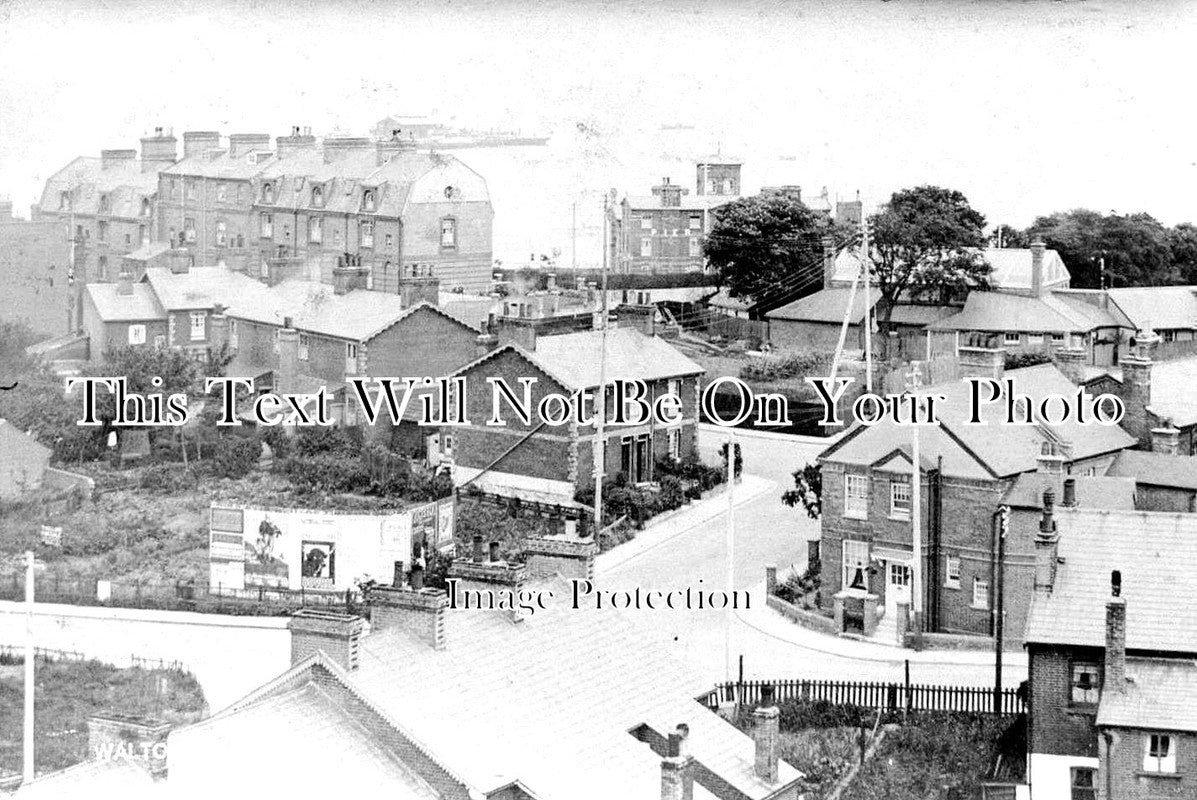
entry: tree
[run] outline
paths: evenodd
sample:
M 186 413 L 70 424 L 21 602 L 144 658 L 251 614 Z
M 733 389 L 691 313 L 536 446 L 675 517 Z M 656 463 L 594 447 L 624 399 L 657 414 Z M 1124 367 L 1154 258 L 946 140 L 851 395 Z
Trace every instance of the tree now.
M 826 216 L 810 209 L 795 197 L 780 193 L 772 193 L 738 199 L 714 210 L 714 223 L 704 245 L 706 259 L 720 273 L 722 283 L 733 297 L 758 298 L 779 288 L 791 288 L 812 280 L 812 265 L 820 265 L 822 257 L 822 238 L 827 235 L 843 240 L 845 234 Z
M 963 290 L 988 287 L 987 279 L 990 269 L 978 251 L 985 245 L 985 218 L 970 206 L 962 192 L 931 186 L 921 186 L 895 192 L 882 211 L 870 217 L 871 238 L 870 273 L 880 296 L 876 305 L 877 323 L 883 358 L 892 326 L 892 312 L 900 299 L 932 299 L 942 303 Z
M 1148 214 L 1107 215 L 1088 209 L 1075 209 L 1037 218 L 1027 231 L 1028 237 L 1042 239 L 1049 247 L 1056 250 L 1070 271 L 1073 288 L 1099 288 L 1102 284 L 1102 261 L 1105 268 L 1105 282 L 1107 286 L 1127 286 L 1158 285 L 1174 282 L 1178 276 L 1173 267 L 1174 258 L 1173 245 L 1176 240 L 1164 226 Z
M 1197 284 L 1197 227 L 1190 223 L 1182 223 L 1169 230 L 1169 243 L 1173 266 L 1181 283 L 1190 285 Z
M 996 224 L 988 238 L 989 246 L 997 248 L 1029 248 L 1030 240 L 1025 232 L 1013 226 L 1002 224 Z
M 822 480 L 820 467 L 816 464 L 807 464 L 801 469 L 794 472 L 793 476 L 795 487 L 784 492 L 781 499 L 784 504 L 791 507 L 801 504 L 811 519 L 818 519 L 821 515 Z

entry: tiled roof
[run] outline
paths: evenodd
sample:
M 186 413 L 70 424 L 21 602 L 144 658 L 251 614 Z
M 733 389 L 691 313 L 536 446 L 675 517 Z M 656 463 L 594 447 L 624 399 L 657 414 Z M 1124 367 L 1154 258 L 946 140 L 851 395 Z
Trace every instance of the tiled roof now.
M 959 313 L 928 326 L 930 330 L 1016 331 L 1045 333 L 1060 332 L 1088 332 L 1100 327 L 1119 326 L 1118 321 L 1107 311 L 1064 292 L 1049 293 L 1036 297 L 1009 294 L 1001 292 L 971 292 L 967 298 L 964 309 Z
M 212 178 L 225 178 L 235 180 L 248 180 L 258 175 L 273 161 L 277 160 L 277 156 L 261 155 L 256 151 L 243 154 L 235 158 L 230 155 L 231 151 L 226 149 L 220 149 L 183 159 L 162 170 L 164 175 Z M 267 149 L 263 154 L 271 152 Z
M 962 381 L 920 388 L 920 394 L 940 394 L 945 398 L 938 408 L 942 431 L 930 426 L 922 426 L 922 455 L 930 457 L 943 453 L 945 474 L 971 477 L 977 470 L 975 462 L 983 464 L 997 477 L 1007 477 L 1034 470 L 1044 442 L 1061 442 L 1067 446 L 1070 460 L 1075 461 L 1132 447 L 1136 440 L 1120 428 L 1080 424 L 1072 422 L 1051 426 L 1002 424 L 1005 412 L 1002 402 L 983 405 L 980 410 L 981 425 L 963 425 L 969 411 L 969 385 Z M 870 464 L 899 444 L 910 441 L 910 429 L 884 422 L 870 428 L 857 423 L 836 443 L 823 452 L 821 457 L 834 462 Z M 1053 394 L 1073 396 L 1077 388 L 1052 363 L 1005 372 L 1015 383 L 1016 392 L 1034 399 Z
M 1108 289 L 1108 293 L 1111 299 L 1139 329 L 1151 328 L 1156 329 L 1197 328 L 1197 286 L 1164 286 L 1160 287 L 1133 287 Z
M 209 309 L 218 304 L 228 305 L 248 292 L 252 292 L 263 286 L 260 282 L 242 273 L 229 270 L 223 267 L 194 267 L 183 273 L 175 273 L 165 268 L 148 268 L 145 277 L 163 307 L 168 311 Z
M 705 369 L 660 337 L 648 337 L 635 328 L 617 328 L 608 329 L 606 344 L 606 377 L 608 381 L 616 379 L 637 379 L 649 381 L 701 374 Z M 538 337 L 533 358 L 551 374 L 565 382 L 566 387 L 574 390 L 598 386 L 600 382 L 600 364 L 603 345 L 601 331 L 585 331 L 576 333 Z
M 1197 732 L 1197 661 L 1162 659 L 1133 659 L 1128 659 L 1126 669 L 1128 680 L 1122 692 L 1102 691 L 1097 717 L 1097 725 L 1104 727 L 1127 727 L 1151 730 Z
M 677 663 L 640 624 L 620 612 L 571 609 L 568 584 L 557 582 L 533 587 L 555 591 L 555 601 L 522 622 L 512 623 L 503 612 L 448 611 L 445 649 L 436 651 L 398 629 L 372 634 L 361 642 L 360 667 L 348 677 L 365 697 L 415 736 L 441 763 L 484 792 L 517 780 L 543 800 L 658 797 L 661 758 L 628 732 L 645 724 L 664 736 L 682 722 L 690 726 L 688 745 L 693 757 L 749 798 L 765 798 L 800 776 L 784 761 L 779 765 L 780 781 L 770 785 L 755 776 L 753 740 L 692 699 L 710 689 L 708 682 Z
M 770 319 L 828 323 L 842 323 L 852 292 L 850 287 L 833 287 L 824 289 L 785 305 L 767 314 Z M 858 286 L 853 299 L 850 324 L 860 324 L 864 318 L 866 306 L 866 292 L 864 286 Z M 870 305 L 875 304 L 880 297 L 880 290 L 870 288 L 868 301 Z
M 155 782 L 144 765 L 134 760 L 122 758 L 88 760 L 66 769 L 39 776 L 30 784 L 21 786 L 14 797 L 20 800 L 73 800 L 83 794 L 94 797 L 119 797 L 123 800 L 148 800 L 153 797 L 163 800 L 168 796 L 161 783 Z
M 1143 485 L 1177 488 L 1197 491 L 1197 458 L 1184 456 L 1175 456 L 1136 450 L 1125 450 L 1118 453 L 1113 463 L 1107 472 L 1107 476 L 1120 476 L 1133 479 Z
M 1028 642 L 1103 647 L 1105 643 L 1105 607 L 1111 593 L 1111 571 L 1121 571 L 1122 596 L 1126 601 L 1126 643 L 1128 650 L 1197 654 L 1197 615 L 1186 613 L 1183 603 L 1197 595 L 1197 514 L 1109 511 L 1056 508 L 1060 562 L 1053 590 L 1034 594 L 1025 637 Z
M 1074 478 L 1077 504 L 1081 509 L 1134 510 L 1136 483 L 1134 477 L 1111 477 L 1107 476 L 1080 476 Z M 1003 499 L 1003 504 L 1011 507 L 1041 510 L 1044 490 L 1050 486 L 1059 495 L 1058 479 L 1039 472 L 1027 472 L 1018 476 Z
M 156 171 L 143 172 L 139 160 L 133 159 L 112 164 L 105 170 L 100 157 L 78 157 L 49 178 L 45 185 L 40 205 L 42 212 L 59 213 L 61 192 L 70 192 L 72 196 L 71 208 L 77 213 L 97 214 L 101 195 L 107 194 L 109 201 L 108 215 L 113 217 L 136 218 L 141 216 L 141 201 L 157 192 L 158 176 Z
M 173 732 L 170 737 L 169 784 L 176 788 L 185 787 L 189 796 L 228 797 L 271 795 L 302 797 L 343 797 L 347 786 L 385 788 L 386 796 L 414 800 L 433 800 L 441 796 L 407 766 L 386 751 L 382 743 L 312 681 L 292 690 L 276 694 L 237 710 Z M 328 769 L 294 768 L 306 764 L 333 765 Z
M 165 319 L 165 311 L 159 304 L 153 289 L 146 283 L 133 283 L 131 295 L 120 295 L 117 283 L 92 283 L 85 286 L 85 291 L 91 299 L 101 320 L 105 322 L 131 321 L 138 322 L 149 320 Z
M 1173 360 L 1154 362 L 1151 372 L 1151 410 L 1159 416 L 1171 420 L 1173 425 L 1182 426 L 1197 424 L 1197 398 L 1192 394 L 1197 383 L 1197 356 Z
M 1024 290 L 1028 291 L 1032 289 L 1032 251 L 1028 248 L 987 248 L 980 253 L 993 269 L 988 279 L 994 288 L 1005 290 Z M 1053 249 L 1046 249 L 1044 255 L 1042 273 L 1042 285 L 1044 289 L 1065 288 L 1070 284 L 1071 276 L 1058 253 Z

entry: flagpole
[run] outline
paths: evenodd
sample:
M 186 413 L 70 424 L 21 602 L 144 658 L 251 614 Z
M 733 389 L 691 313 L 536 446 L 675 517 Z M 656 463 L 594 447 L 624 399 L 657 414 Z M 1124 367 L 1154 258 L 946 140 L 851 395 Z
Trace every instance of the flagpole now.
M 34 592 L 34 555 L 32 551 L 26 551 L 25 605 L 26 609 L 26 634 L 24 664 L 24 712 L 23 735 L 23 785 L 29 785 L 34 779 L 34 693 L 35 683 L 34 668 L 35 652 L 33 626 Z

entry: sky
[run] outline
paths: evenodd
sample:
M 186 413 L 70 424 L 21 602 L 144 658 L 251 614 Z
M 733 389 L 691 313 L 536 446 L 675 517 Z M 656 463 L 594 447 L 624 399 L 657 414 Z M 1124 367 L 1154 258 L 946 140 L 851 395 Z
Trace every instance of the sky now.
M 1197 67 L 1197 3 L 1142 0 L 1056 0 L 728 2 L 364 2 L 247 2 L 0 0 L 0 190 L 22 211 L 39 195 L 45 178 L 77 155 L 130 146 L 155 127 L 284 133 L 293 125 L 311 126 L 315 132 L 362 134 L 387 113 L 432 113 L 460 124 L 552 134 L 550 146 L 536 152 L 458 154 L 488 179 L 496 208 L 496 238 L 509 248 L 544 247 L 573 234 L 573 206 L 579 204 L 583 237 L 595 231 L 604 188 L 642 195 L 666 173 L 689 185 L 693 159 L 717 150 L 743 160 L 745 186 L 792 184 L 876 203 L 901 187 L 930 183 L 960 189 L 990 221 L 1025 226 L 1037 215 L 1079 206 L 1122 213 L 1147 211 L 1168 224 L 1197 219 L 1192 201 L 1197 165 L 1192 83 Z

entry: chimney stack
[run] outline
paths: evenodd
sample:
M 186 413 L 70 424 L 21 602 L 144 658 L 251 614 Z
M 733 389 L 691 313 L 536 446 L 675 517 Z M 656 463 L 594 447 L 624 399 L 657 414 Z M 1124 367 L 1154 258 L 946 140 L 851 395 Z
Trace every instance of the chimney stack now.
M 382 166 L 400 153 L 415 151 L 417 146 L 413 136 L 409 134 L 405 135 L 400 129 L 393 130 L 389 139 L 379 140 L 376 144 L 377 165 Z
M 404 579 L 405 570 L 403 561 L 395 561 L 393 564 L 393 575 L 391 587 L 396 589 L 403 588 L 405 582 Z
M 292 326 L 292 318 L 287 316 L 284 320 L 284 326 L 278 332 L 278 367 L 275 377 L 274 392 L 279 393 L 293 393 L 297 391 L 298 377 L 298 369 L 299 331 Z
M 287 624 L 291 634 L 291 662 L 293 666 L 309 657 L 317 651 L 321 651 L 344 669 L 351 671 L 358 667 L 358 648 L 363 626 L 361 619 L 355 615 L 301 607 Z
M 824 236 L 821 241 L 822 245 L 823 259 L 823 289 L 831 288 L 834 278 L 836 257 L 837 255 L 834 240 L 831 236 Z M 866 297 L 868 288 L 866 286 Z
M 489 561 L 493 563 L 502 561 L 500 543 L 497 541 L 491 541 L 489 544 Z
M 229 155 L 233 158 L 239 158 L 253 151 L 262 151 L 269 150 L 270 144 L 270 134 L 238 133 L 229 135 Z
M 123 270 L 118 274 L 117 285 L 117 294 L 123 296 L 131 296 L 133 293 L 133 284 L 131 275 L 127 270 Z
M 958 360 L 961 378 L 976 377 L 1000 380 L 1004 375 L 1006 348 L 996 345 L 996 337 L 978 338 L 969 339 L 969 343 L 958 347 Z
M 761 687 L 761 705 L 753 711 L 754 723 L 753 736 L 755 747 L 755 774 L 764 781 L 775 784 L 778 779 L 779 741 L 779 710 L 773 701 L 773 685 L 766 684 Z
M 332 276 L 335 295 L 343 295 L 352 291 L 366 288 L 368 268 L 360 265 L 360 257 L 343 255 L 338 257 L 337 265 L 333 269 Z
M 300 126 L 293 126 L 290 135 L 276 137 L 276 151 L 279 158 L 285 158 L 302 151 L 314 151 L 316 147 L 316 137 L 310 133 L 310 128 L 301 130 Z
M 528 351 L 535 351 L 537 335 L 536 328 L 530 321 L 507 318 L 499 318 L 498 323 L 498 336 L 500 345 L 514 344 Z
M 498 347 L 499 342 L 498 337 L 492 334 L 481 334 L 476 339 L 476 355 L 480 357 L 484 356 Z
M 1121 362 L 1123 377 L 1120 394 L 1125 406 L 1123 426 L 1129 433 L 1137 438 L 1142 448 L 1150 448 L 1152 444 L 1152 424 L 1148 411 L 1152 403 L 1152 378 L 1154 350 L 1161 338 L 1148 327 L 1145 331 L 1136 334 L 1130 356 L 1123 358 Z
M 1076 493 L 1076 479 L 1072 477 L 1067 477 L 1063 483 L 1063 493 L 1062 506 L 1068 508 L 1074 508 L 1077 506 Z
M 1126 601 L 1121 595 L 1121 573 L 1116 570 L 1111 573 L 1111 597 L 1106 606 L 1106 625 L 1105 670 L 1104 685 L 1107 690 L 1117 693 L 1124 692 L 1126 687 Z
M 416 637 L 435 650 L 442 650 L 445 645 L 445 617 L 448 601 L 447 593 L 438 589 L 423 588 L 419 589 L 375 586 L 366 591 L 366 602 L 370 609 L 371 622 L 374 631 L 382 631 L 394 628 L 400 629 Z
M 472 560 L 476 563 L 483 563 L 486 561 L 485 554 L 485 548 L 482 534 L 475 534 L 472 539 Z
M 1031 257 L 1032 261 L 1031 268 L 1031 290 L 1033 296 L 1038 297 L 1043 294 L 1043 268 L 1046 245 L 1042 240 L 1037 239 L 1030 244 Z
M 156 127 L 153 136 L 141 138 L 141 172 L 157 172 L 174 164 L 177 159 L 176 138 L 161 127 Z
M 638 329 L 644 336 L 652 337 L 656 335 L 656 305 L 621 305 L 617 311 L 617 321 L 618 327 Z
M 88 752 L 91 760 L 131 760 L 143 762 L 154 780 L 164 779 L 167 774 L 167 737 L 171 727 L 169 723 L 153 718 L 119 714 L 92 715 L 88 720 Z
M 425 302 L 435 306 L 439 306 L 440 279 L 432 274 L 432 270 L 430 266 L 422 268 L 418 265 L 412 264 L 405 268 L 401 267 L 398 279 L 398 292 L 400 296 L 401 307 L 406 308 Z
M 666 754 L 662 761 L 661 800 L 692 800 L 694 779 L 692 766 L 693 758 L 688 753 L 687 739 L 689 734 L 688 726 L 681 724 L 667 737 Z
M 1179 443 L 1180 431 L 1169 424 L 1151 430 L 1151 452 L 1174 456 L 1179 455 Z
M 576 520 L 566 520 L 567 534 L 525 540 L 523 549 L 529 574 L 535 578 L 558 576 L 568 579 L 590 580 L 594 579 L 594 560 L 598 551 L 598 544 L 593 537 L 582 539 L 576 536 Z M 567 531 L 573 521 L 573 536 Z
M 137 151 L 130 149 L 106 149 L 101 151 L 101 167 L 104 171 L 118 166 L 134 162 L 137 158 Z
M 1059 370 L 1073 383 L 1080 384 L 1084 382 L 1084 368 L 1086 357 L 1086 352 L 1083 348 L 1073 347 L 1056 349 L 1052 355 Z
M 215 354 L 219 354 L 220 350 L 228 341 L 228 321 L 225 313 L 226 307 L 218 303 L 214 305 L 209 320 L 209 333 L 210 347 Z
M 459 597 L 474 594 L 494 597 L 496 586 L 504 594 L 510 592 L 511 596 L 518 596 L 526 583 L 528 574 L 526 567 L 521 564 L 511 564 L 505 561 L 467 561 L 456 558 L 449 567 L 448 579 L 454 581 Z M 500 604 L 494 607 L 504 612 L 512 622 L 520 622 L 527 612 L 517 607 L 505 608 Z M 477 558 L 485 559 L 485 551 L 478 537 L 475 537 L 475 554 Z
M 1052 592 L 1058 563 L 1058 535 L 1054 518 L 1054 491 L 1049 488 L 1043 492 L 1043 510 L 1038 533 L 1034 541 L 1035 564 L 1034 589 Z
M 220 148 L 220 133 L 215 131 L 188 131 L 183 133 L 183 152 L 184 158 L 201 157 Z
M 373 144 L 369 139 L 353 137 L 334 137 L 323 139 L 323 158 L 325 163 L 330 164 L 339 162 L 355 153 L 374 150 Z

